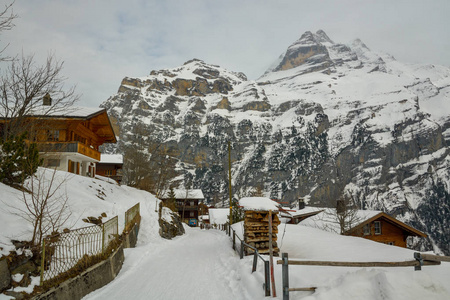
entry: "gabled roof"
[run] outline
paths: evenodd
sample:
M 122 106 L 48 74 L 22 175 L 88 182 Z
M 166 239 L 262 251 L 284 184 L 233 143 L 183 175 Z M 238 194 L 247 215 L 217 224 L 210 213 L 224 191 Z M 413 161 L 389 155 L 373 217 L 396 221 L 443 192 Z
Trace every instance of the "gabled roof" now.
M 363 221 L 362 221 L 357 225 L 348 230 L 347 233 L 350 233 L 362 228 L 363 226 L 379 219 L 382 219 L 398 227 L 407 232 L 410 236 L 414 236 L 427 237 L 427 235 L 416 229 L 394 218 L 383 212 L 379 212 L 379 213 Z
M 352 228 L 346 231 L 346 233 L 351 233 L 361 228 L 365 225 L 381 218 L 382 219 L 400 228 L 405 231 L 412 236 L 416 236 L 427 237 L 427 235 L 412 227 L 396 219 L 381 211 L 369 210 L 357 210 L 354 219 L 354 223 Z M 336 210 L 333 208 L 325 208 L 323 212 L 310 217 L 300 223 L 306 226 L 317 228 L 331 232 L 340 233 L 340 226 L 337 220 L 336 215 Z
M 196 199 L 202 200 L 205 198 L 201 189 L 190 189 L 186 191 L 187 190 L 181 189 L 177 189 L 175 190 L 174 191 L 175 195 L 175 199 L 197 200 Z M 168 190 L 159 197 L 162 199 L 169 199 L 169 195 L 170 191 Z
M 74 107 L 64 108 L 59 108 L 55 106 L 47 106 L 41 105 L 31 109 L 26 115 L 27 118 L 44 119 L 52 120 L 53 119 L 85 120 L 89 120 L 91 124 L 91 130 L 97 135 L 102 138 L 104 142 L 111 143 L 116 143 L 117 141 L 112 125 L 106 111 L 106 109 L 102 108 Z M 0 119 L 7 121 L 11 119 L 0 112 Z

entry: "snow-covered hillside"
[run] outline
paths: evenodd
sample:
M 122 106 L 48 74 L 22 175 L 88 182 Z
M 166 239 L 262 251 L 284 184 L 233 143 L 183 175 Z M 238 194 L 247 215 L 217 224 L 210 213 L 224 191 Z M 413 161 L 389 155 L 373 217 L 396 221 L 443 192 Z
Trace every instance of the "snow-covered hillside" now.
M 163 144 L 177 161 L 181 179 L 193 182 L 193 188 L 201 188 L 206 198 L 214 204 L 228 198 L 227 170 L 229 141 L 231 145 L 233 192 L 237 199 L 261 191 L 265 196 L 291 203 L 304 196 L 309 205 L 333 206 L 339 197 L 353 198 L 360 209 L 382 210 L 427 233 L 431 238 L 416 247 L 420 249 L 433 249 L 450 255 L 450 195 L 450 68 L 442 66 L 409 64 L 398 61 L 389 54 L 373 52 L 359 38 L 348 44 L 336 43 L 322 31 L 305 33 L 293 43 L 273 66 L 256 81 L 250 81 L 242 74 L 197 60 L 188 61 L 181 67 L 151 72 L 147 77 L 124 79 L 117 93 L 102 104 L 120 127 L 120 143 L 107 151 L 125 153 L 129 148 L 145 147 L 152 143 Z
M 65 199 L 67 197 L 67 212 L 70 216 L 62 228 L 75 229 L 92 225 L 81 220 L 90 216 L 99 217 L 103 212 L 108 216 L 102 220 L 106 221 L 114 216 L 119 216 L 119 232 L 123 231 L 125 220 L 124 212 L 137 203 L 140 203 L 141 215 L 145 216 L 143 222 L 153 230 L 146 230 L 147 234 L 159 237 L 159 228 L 157 208 L 158 200 L 150 193 L 123 185 L 119 186 L 115 181 L 104 177 L 98 177 L 94 179 L 61 171 L 56 171 L 53 187 L 62 182 L 62 187 L 56 191 L 55 198 Z M 32 225 L 24 219 L 25 215 L 19 211 L 25 211 L 22 192 L 0 183 L 0 218 L 1 222 L 0 237 L 0 255 L 7 255 L 16 248 L 10 240 L 25 241 L 31 240 L 32 234 Z M 41 184 L 47 186 L 55 170 L 39 168 L 37 175 L 41 179 Z

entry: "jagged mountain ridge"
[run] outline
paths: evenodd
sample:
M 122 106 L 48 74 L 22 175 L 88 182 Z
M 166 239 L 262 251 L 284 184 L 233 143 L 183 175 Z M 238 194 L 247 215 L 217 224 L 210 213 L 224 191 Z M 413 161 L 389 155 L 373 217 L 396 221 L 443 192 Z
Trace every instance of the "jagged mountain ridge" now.
M 334 201 L 344 194 L 351 195 L 364 208 L 381 209 L 430 234 L 429 245 L 449 255 L 449 199 L 450 181 L 448 141 L 450 137 L 450 115 L 448 111 L 450 96 L 450 69 L 442 66 L 405 64 L 397 61 L 390 55 L 373 52 L 359 39 L 348 45 L 333 42 L 323 31 L 304 33 L 269 70 L 256 81 L 250 81 L 241 73 L 227 71 L 221 67 L 207 64 L 200 60 L 192 60 L 177 68 L 151 72 L 149 76 L 138 78 L 124 78 L 118 92 L 102 104 L 117 121 L 120 128 L 120 140 L 117 151 L 122 151 L 136 142 L 133 130 L 138 124 L 147 130 L 144 138 L 157 139 L 166 144 L 180 161 L 179 167 L 192 179 L 196 188 L 202 188 L 208 199 L 213 202 L 225 200 L 228 191 L 227 170 L 227 142 L 231 142 L 232 149 L 234 194 L 238 197 L 260 190 L 270 197 L 292 202 L 305 195 L 310 205 L 334 205 Z M 435 214 L 435 209 L 440 211 L 439 218 Z

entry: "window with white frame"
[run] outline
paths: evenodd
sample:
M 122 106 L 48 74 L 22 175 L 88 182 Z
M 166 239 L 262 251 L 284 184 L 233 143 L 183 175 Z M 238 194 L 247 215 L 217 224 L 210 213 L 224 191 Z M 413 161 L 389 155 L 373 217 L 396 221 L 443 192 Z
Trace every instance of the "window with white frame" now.
M 381 226 L 381 222 L 379 221 L 375 221 L 374 224 L 374 233 L 377 235 L 381 235 L 382 233 Z

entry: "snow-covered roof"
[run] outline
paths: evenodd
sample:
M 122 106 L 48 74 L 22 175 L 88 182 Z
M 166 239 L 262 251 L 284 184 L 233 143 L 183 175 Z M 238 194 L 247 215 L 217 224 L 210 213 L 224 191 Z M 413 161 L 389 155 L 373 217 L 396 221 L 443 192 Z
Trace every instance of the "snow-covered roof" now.
M 119 154 L 101 154 L 100 163 L 108 163 L 119 164 L 123 164 L 123 155 Z
M 340 233 L 340 226 L 339 222 L 337 218 L 336 209 L 332 208 L 322 208 L 324 211 L 316 215 L 310 217 L 302 221 L 300 224 L 306 226 L 317 228 L 331 232 Z M 355 227 L 369 219 L 381 213 L 381 211 L 373 210 L 356 210 L 354 216 L 351 217 L 352 221 L 350 222 L 351 227 Z
M 229 208 L 211 208 L 207 211 L 209 211 L 209 214 L 210 224 L 224 224 L 228 221 L 229 211 L 230 211 Z
M 187 190 L 181 189 L 177 189 L 175 190 L 174 191 L 175 195 L 175 199 L 204 199 L 204 197 L 203 193 L 201 189 L 191 189 Z M 169 196 L 170 190 L 168 190 L 160 196 L 162 199 L 166 199 L 170 197 Z
M 263 211 L 267 211 L 271 210 L 274 212 L 278 212 L 278 210 L 279 204 L 269 198 L 263 197 L 245 197 L 239 200 L 239 204 L 244 210 Z
M 64 110 L 64 111 L 56 109 L 49 112 L 46 112 L 46 108 L 43 106 L 33 110 L 32 114 L 35 115 L 42 115 L 56 117 L 73 117 L 86 118 L 106 110 L 104 108 L 80 107 L 71 107 Z
M 66 108 L 60 108 L 52 106 L 45 106 L 41 105 L 31 109 L 27 115 L 31 116 L 42 117 L 55 117 L 53 118 L 59 117 L 82 118 L 87 118 L 98 114 L 106 111 L 104 108 L 92 107 L 78 107 L 74 106 Z M 5 117 L 5 114 L 3 110 L 0 110 L 0 117 Z
M 319 212 L 325 209 L 326 208 L 314 207 L 306 207 L 300 210 L 298 209 L 292 209 L 288 210 L 288 213 L 293 217 L 295 217 L 309 214 L 317 212 Z

